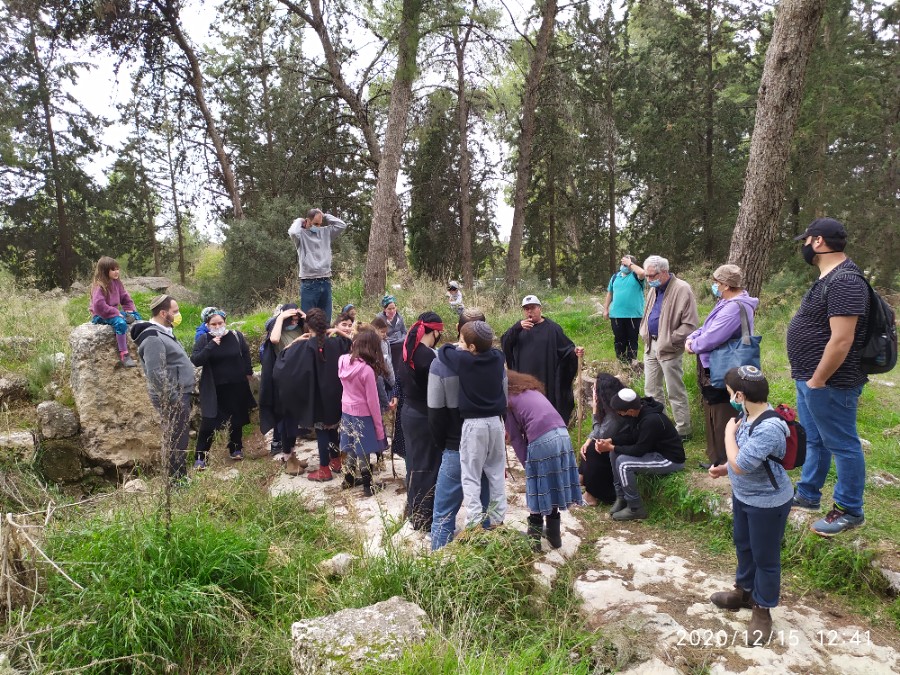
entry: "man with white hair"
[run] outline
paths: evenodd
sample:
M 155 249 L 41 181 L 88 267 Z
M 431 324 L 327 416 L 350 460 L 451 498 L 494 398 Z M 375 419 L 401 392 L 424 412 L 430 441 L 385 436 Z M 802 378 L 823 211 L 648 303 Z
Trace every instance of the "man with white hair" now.
M 645 384 L 645 395 L 661 402 L 665 400 L 663 387 L 664 383 L 678 434 L 685 440 L 692 432 L 689 401 L 683 378 L 683 358 L 686 338 L 697 328 L 699 321 L 695 297 L 689 284 L 669 272 L 669 261 L 665 258 L 651 254 L 644 263 L 645 277 L 650 288 L 646 302 L 639 332 L 644 344 Z

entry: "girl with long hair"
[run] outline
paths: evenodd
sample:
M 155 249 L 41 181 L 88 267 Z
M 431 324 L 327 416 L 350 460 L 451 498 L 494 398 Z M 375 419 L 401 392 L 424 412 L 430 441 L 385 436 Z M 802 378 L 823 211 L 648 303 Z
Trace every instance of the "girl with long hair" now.
M 136 363 L 129 355 L 126 336 L 128 325 L 142 318 L 137 311 L 134 303 L 120 279 L 120 267 L 116 259 L 103 255 L 96 264 L 92 283 L 89 310 L 92 316 L 91 323 L 110 325 L 114 328 L 119 355 L 119 361 L 122 367 L 136 367 Z
M 610 406 L 613 395 L 625 387 L 619 379 L 608 373 L 598 373 L 593 390 L 593 429 L 581 449 L 582 462 L 579 470 L 584 480 L 585 494 L 584 499 L 587 504 L 593 506 L 600 502 L 613 505 L 616 499 L 609 453 L 596 452 L 594 440 L 612 437 L 627 420 L 615 413 Z

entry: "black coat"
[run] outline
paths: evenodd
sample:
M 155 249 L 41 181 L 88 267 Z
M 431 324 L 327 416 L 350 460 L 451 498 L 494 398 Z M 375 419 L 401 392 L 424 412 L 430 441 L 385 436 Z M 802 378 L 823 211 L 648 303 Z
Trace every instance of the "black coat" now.
M 213 340 L 213 336 L 208 333 L 200 335 L 196 340 L 192 351 L 191 360 L 194 365 L 202 368 L 199 385 L 201 416 L 208 418 L 214 418 L 218 417 L 217 385 L 210 362 L 215 353 L 207 347 Z M 253 373 L 249 347 L 243 335 L 238 331 L 231 331 L 223 337 L 223 341 L 237 339 L 239 348 L 237 357 L 232 360 L 235 373 L 240 373 L 241 379 L 231 384 L 238 390 L 236 398 L 245 404 L 247 412 L 244 424 L 249 420 L 249 411 L 257 406 L 253 396 L 246 376 Z
M 283 350 L 278 356 L 273 367 L 273 378 L 280 404 L 291 417 L 302 427 L 311 428 L 316 424 L 331 426 L 337 425 L 341 418 L 342 385 L 338 376 L 338 358 L 350 352 L 351 342 L 348 338 L 337 335 L 325 339 L 320 353 L 317 338 L 310 338 Z

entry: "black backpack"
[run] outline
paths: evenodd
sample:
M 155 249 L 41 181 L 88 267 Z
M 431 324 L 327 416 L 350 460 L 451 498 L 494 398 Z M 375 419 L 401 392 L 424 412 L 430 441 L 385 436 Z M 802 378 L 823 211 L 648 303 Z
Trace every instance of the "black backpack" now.
M 889 372 L 896 366 L 898 351 L 898 340 L 895 313 L 891 305 L 875 291 L 863 275 L 854 271 L 846 271 L 838 274 L 823 286 L 822 299 L 827 302 L 828 284 L 842 277 L 856 276 L 864 280 L 869 292 L 869 310 L 866 319 L 866 328 L 865 339 L 860 350 L 861 370 L 866 374 L 876 374 Z

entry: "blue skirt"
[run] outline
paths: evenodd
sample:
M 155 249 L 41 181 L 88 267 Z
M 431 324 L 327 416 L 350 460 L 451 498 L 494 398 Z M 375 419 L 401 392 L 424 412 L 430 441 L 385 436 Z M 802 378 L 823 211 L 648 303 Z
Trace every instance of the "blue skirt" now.
M 383 453 L 386 448 L 386 440 L 379 440 L 376 435 L 375 425 L 372 416 L 361 417 L 343 413 L 340 426 L 340 446 L 341 452 L 354 455 L 361 460 L 367 459 L 370 453 Z
M 582 497 L 577 466 L 569 435 L 565 428 L 558 428 L 549 431 L 528 444 L 525 467 L 526 479 L 526 502 L 530 513 L 549 515 L 555 508 L 564 510 L 573 505 L 582 505 Z

